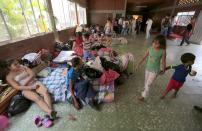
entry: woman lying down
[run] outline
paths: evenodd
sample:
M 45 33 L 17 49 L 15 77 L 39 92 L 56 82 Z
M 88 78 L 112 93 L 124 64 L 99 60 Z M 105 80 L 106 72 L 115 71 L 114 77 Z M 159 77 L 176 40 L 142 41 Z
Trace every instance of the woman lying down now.
M 7 76 L 6 77 L 8 83 L 14 88 L 21 91 L 22 95 L 28 99 L 36 103 L 43 111 L 47 113 L 46 117 L 46 123 L 50 123 L 47 125 L 51 125 L 52 122 L 56 117 L 57 112 L 55 111 L 54 111 L 51 100 L 50 96 L 46 87 L 41 83 L 35 79 L 35 75 L 33 71 L 30 68 L 20 65 L 18 61 L 16 60 L 12 60 L 7 63 L 7 67 L 9 72 Z
M 82 60 L 80 58 L 76 57 L 72 59 L 71 64 L 72 62 L 72 67 L 68 70 L 66 78 L 66 83 L 67 87 L 71 94 L 72 100 L 72 102 L 74 106 L 77 110 L 81 109 L 83 104 L 87 104 L 91 106 L 93 108 L 97 110 L 98 110 L 97 100 L 96 102 L 95 98 L 97 94 L 97 93 L 93 88 L 89 81 L 82 78 L 81 67 L 83 64 Z

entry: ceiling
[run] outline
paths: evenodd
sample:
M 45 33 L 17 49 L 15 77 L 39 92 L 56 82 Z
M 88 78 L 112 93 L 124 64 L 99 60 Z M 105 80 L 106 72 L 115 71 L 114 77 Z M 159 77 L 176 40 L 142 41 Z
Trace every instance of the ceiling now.
M 173 3 L 174 0 L 127 0 L 127 11 L 139 11 L 146 10 L 150 9 L 155 8 L 163 4 L 167 4 L 165 5 Z
M 160 4 L 166 1 L 167 0 L 127 0 L 128 5 L 129 4 L 133 4 L 139 6 L 147 5 L 147 6 Z

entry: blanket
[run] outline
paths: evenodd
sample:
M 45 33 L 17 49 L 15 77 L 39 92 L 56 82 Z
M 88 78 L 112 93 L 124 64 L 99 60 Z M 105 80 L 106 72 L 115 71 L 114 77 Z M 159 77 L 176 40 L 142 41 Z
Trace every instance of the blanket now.
M 62 75 L 62 73 L 64 69 L 65 68 L 56 68 L 55 70 L 51 72 L 49 76 L 44 78 L 39 78 L 39 82 L 40 80 L 47 88 L 49 92 L 53 98 L 54 101 L 57 102 L 62 102 L 66 101 L 67 94 L 67 90 L 65 82 L 65 76 Z

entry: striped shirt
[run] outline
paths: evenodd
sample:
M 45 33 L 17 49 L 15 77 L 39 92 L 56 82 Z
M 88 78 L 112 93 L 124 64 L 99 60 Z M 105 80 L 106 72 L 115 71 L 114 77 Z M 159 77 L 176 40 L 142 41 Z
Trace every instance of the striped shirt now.
M 83 49 L 86 50 L 90 50 L 92 43 L 90 42 L 83 42 Z

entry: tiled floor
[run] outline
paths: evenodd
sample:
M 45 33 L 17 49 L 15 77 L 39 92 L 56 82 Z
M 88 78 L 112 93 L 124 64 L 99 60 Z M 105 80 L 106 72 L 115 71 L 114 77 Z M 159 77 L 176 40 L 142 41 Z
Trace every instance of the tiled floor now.
M 78 112 L 70 105 L 66 103 L 56 104 L 55 106 L 61 117 L 52 128 L 48 129 L 42 128 L 36 128 L 31 119 L 36 115 L 43 115 L 43 113 L 33 104 L 31 108 L 25 113 L 11 119 L 10 131 L 41 131 L 45 130 L 54 131 L 202 131 L 202 114 L 192 109 L 193 105 L 202 105 L 202 45 L 193 45 L 181 47 L 177 46 L 180 42 L 168 40 L 167 55 L 167 64 L 176 64 L 180 63 L 180 56 L 185 52 L 193 52 L 197 57 L 193 67 L 198 73 L 196 77 L 188 77 L 187 81 L 176 99 L 170 99 L 169 96 L 164 100 L 160 100 L 159 97 L 164 90 L 169 79 L 173 71 L 168 71 L 164 76 L 159 76 L 153 86 L 149 97 L 145 103 L 142 103 L 137 100 L 143 88 L 144 80 L 144 67 L 138 71 L 124 84 L 116 89 L 115 98 L 115 102 L 108 104 L 104 104 L 101 111 L 97 112 L 87 106 L 82 110 Z M 144 52 L 150 44 L 152 40 L 145 40 L 143 35 L 141 35 L 129 40 L 129 44 L 116 46 L 115 49 L 120 52 L 131 52 L 135 55 L 136 61 L 140 59 Z M 69 121 L 67 117 L 68 112 L 76 115 L 77 121 Z

